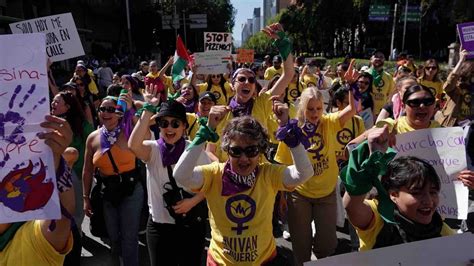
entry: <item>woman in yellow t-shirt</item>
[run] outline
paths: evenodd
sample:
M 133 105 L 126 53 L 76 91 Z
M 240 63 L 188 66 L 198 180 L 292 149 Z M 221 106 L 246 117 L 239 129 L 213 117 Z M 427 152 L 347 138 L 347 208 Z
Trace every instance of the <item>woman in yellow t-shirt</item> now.
M 429 163 L 415 157 L 405 156 L 389 161 L 396 155 L 393 150 L 387 151 L 390 140 L 393 136 L 389 134 L 388 125 L 383 127 L 372 130 L 368 136 L 368 142 L 359 145 L 351 154 L 346 174 L 341 173 L 341 178 L 346 186 L 346 192 L 344 196 L 344 204 L 349 220 L 355 227 L 360 240 L 360 250 L 367 250 L 454 234 L 454 231 L 445 224 L 436 209 L 439 203 L 440 179 L 435 170 Z M 371 190 L 372 186 L 376 187 L 379 193 L 376 199 L 366 201 L 366 194 Z M 377 175 L 384 172 L 380 182 Z M 364 157 L 363 154 L 371 154 Z
M 299 142 L 298 138 L 293 136 L 294 142 L 290 142 L 292 156 L 299 158 L 294 165 L 288 166 L 259 162 L 259 155 L 263 154 L 268 146 L 268 136 L 264 127 L 254 118 L 250 116 L 235 117 L 228 122 L 223 132 L 221 148 L 227 153 L 229 158 L 226 162 L 194 167 L 205 143 L 208 139 L 199 134 L 195 139 L 196 145 L 185 151 L 179 160 L 174 170 L 174 176 L 179 183 L 190 189 L 204 193 L 208 204 L 211 229 L 211 240 L 208 252 L 207 265 L 282 265 L 288 265 L 288 262 L 282 262 L 282 257 L 277 257 L 276 242 L 272 233 L 272 216 L 276 193 L 281 190 L 290 190 L 310 178 L 313 172 L 303 146 Z M 216 125 L 223 121 L 228 111 L 226 106 L 213 106 L 209 115 L 208 126 L 201 125 L 200 132 L 215 132 Z M 279 121 L 280 126 L 286 131 L 288 126 L 288 108 L 283 102 L 275 101 L 273 105 L 273 109 Z M 288 134 L 283 141 L 291 139 L 292 135 Z
M 438 77 L 439 70 L 439 66 L 438 62 L 434 59 L 429 59 L 425 61 L 422 74 L 421 75 L 418 79 L 418 81 L 420 84 L 430 88 L 435 96 L 439 101 L 442 97 L 443 92 L 444 94 L 443 88 L 443 84 L 442 80 Z
M 213 93 L 216 97 L 218 105 L 224 105 L 228 104 L 229 100 L 233 95 L 233 94 L 229 81 L 228 83 L 222 74 L 210 74 L 207 78 L 207 82 L 199 84 L 197 84 L 198 93 L 203 93 L 201 92 L 209 91 Z M 197 75 L 193 75 L 191 83 L 194 83 L 195 77 Z

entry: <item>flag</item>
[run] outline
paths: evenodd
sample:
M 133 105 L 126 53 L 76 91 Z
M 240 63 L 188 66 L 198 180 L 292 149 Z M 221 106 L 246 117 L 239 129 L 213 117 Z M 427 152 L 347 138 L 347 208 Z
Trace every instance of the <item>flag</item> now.
M 179 35 L 177 36 L 176 45 L 176 49 L 174 57 L 174 60 L 172 68 L 172 74 L 173 82 L 177 82 L 185 77 L 184 69 L 186 65 L 191 59 L 187 52 L 187 50 L 182 41 Z

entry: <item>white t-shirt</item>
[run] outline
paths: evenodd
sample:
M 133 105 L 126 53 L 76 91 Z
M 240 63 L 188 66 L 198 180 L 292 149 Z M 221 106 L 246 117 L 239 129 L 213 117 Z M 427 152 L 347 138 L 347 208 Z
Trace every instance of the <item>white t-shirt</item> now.
M 167 209 L 165 208 L 165 204 L 162 195 L 166 192 L 163 187 L 169 180 L 168 172 L 167 168 L 163 166 L 158 144 L 156 140 L 147 140 L 144 144 L 151 147 L 150 161 L 146 162 L 147 172 L 147 189 L 149 212 L 151 214 L 153 222 L 158 223 L 162 223 L 175 224 L 175 220 L 170 215 Z M 211 162 L 207 155 L 203 150 L 198 160 L 197 165 L 203 165 L 211 163 Z M 186 141 L 186 146 L 188 146 L 190 142 Z M 179 187 L 184 187 L 177 183 Z M 187 188 L 186 191 L 191 192 Z M 173 164 L 172 168 L 174 168 Z

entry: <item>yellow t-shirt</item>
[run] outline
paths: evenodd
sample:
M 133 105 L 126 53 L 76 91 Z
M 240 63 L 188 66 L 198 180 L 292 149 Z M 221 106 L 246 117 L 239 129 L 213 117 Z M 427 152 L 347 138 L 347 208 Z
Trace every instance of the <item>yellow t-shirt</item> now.
M 262 126 L 268 130 L 269 126 L 268 125 L 269 118 L 268 120 L 269 114 L 273 114 L 272 107 L 272 103 L 270 100 L 271 95 L 268 93 L 262 93 L 254 99 L 253 107 L 251 112 L 251 116 L 261 123 Z M 220 137 L 216 144 L 217 148 L 216 151 L 216 155 L 219 159 L 220 162 L 225 162 L 227 159 L 227 153 L 220 148 L 222 135 L 223 130 L 229 121 L 234 118 L 232 112 L 228 112 L 228 114 L 224 118 L 219 124 L 216 129 L 216 131 Z
M 188 127 L 186 130 L 187 135 L 190 141 L 192 141 L 196 135 L 197 132 L 200 126 L 198 120 L 198 115 L 194 113 L 186 113 L 186 117 L 188 125 Z
M 290 103 L 294 103 L 299 97 L 300 96 L 302 91 L 306 88 L 306 85 L 302 82 L 300 82 L 299 87 L 300 88 L 297 88 L 296 83 L 291 83 L 288 85 L 287 92 L 287 97 Z
M 418 80 L 419 84 L 423 85 L 431 89 L 432 92 L 437 99 L 440 99 L 442 94 L 444 93 L 443 88 L 443 83 L 440 81 L 430 81 L 422 79 L 420 79 Z
M 346 146 L 351 140 L 365 132 L 365 128 L 363 119 L 359 116 L 356 115 L 345 123 L 343 127 L 339 127 L 336 132 L 336 148 L 335 152 L 336 154 L 336 159 L 343 157 L 345 148 Z M 333 119 L 337 119 L 340 112 L 338 111 L 329 115 L 336 117 Z
M 336 132 L 340 127 L 339 121 L 336 116 L 323 115 L 320 120 L 315 136 L 309 139 L 311 145 L 307 152 L 308 157 L 312 164 L 314 172 L 314 175 L 306 182 L 296 187 L 297 192 L 304 196 L 311 198 L 321 198 L 328 195 L 334 191 L 338 175 L 338 167 L 335 155 L 336 145 L 336 140 L 335 136 Z M 293 162 L 290 151 L 287 145 L 280 141 L 274 160 L 285 165 L 292 165 Z
M 303 82 L 307 87 L 314 86 L 318 87 L 319 77 L 319 76 L 312 74 L 305 74 L 303 78 Z M 323 81 L 321 90 L 322 89 L 328 89 L 330 88 L 332 83 L 332 79 L 329 77 L 323 75 Z M 309 84 L 309 83 L 313 83 L 314 84 Z
M 209 248 L 212 258 L 220 265 L 260 265 L 271 257 L 277 247 L 272 231 L 272 223 L 273 209 L 276 193 L 280 190 L 286 190 L 283 181 L 283 172 L 287 166 L 268 164 L 270 163 L 259 164 L 257 177 L 255 185 L 249 190 L 229 196 L 222 196 L 222 176 L 225 163 L 213 163 L 208 165 L 200 166 L 204 179 L 204 183 L 200 192 L 204 192 L 208 205 L 212 239 Z
M 375 82 L 373 84 L 372 93 L 371 93 L 374 104 L 374 108 L 373 110 L 375 117 L 377 117 L 383 107 L 390 99 L 389 100 L 389 95 L 394 91 L 395 85 L 392 76 L 388 73 L 384 71 L 382 74 L 382 80 L 380 83 L 380 87 L 376 87 Z
M 229 100 L 234 94 L 232 90 L 229 82 L 225 82 L 224 85 L 225 91 L 226 93 L 224 94 L 221 87 L 218 85 L 212 85 L 209 91 L 211 91 L 216 97 L 217 101 L 217 105 L 227 105 Z M 197 85 L 197 89 L 199 94 L 205 91 L 207 91 L 208 84 L 206 83 L 202 83 Z
M 388 119 L 384 119 L 382 123 L 386 123 L 390 125 L 390 127 L 395 129 L 398 135 L 399 134 L 405 133 L 417 130 L 415 129 L 408 124 L 407 118 L 406 116 L 402 116 L 397 119 L 398 120 Z M 431 123 L 430 124 L 429 128 L 437 128 L 442 126 L 437 122 L 438 121 L 433 120 L 429 122 Z M 377 124 L 381 123 L 382 122 L 378 122 Z
M 283 69 L 281 66 L 279 69 L 275 69 L 273 66 L 266 69 L 264 75 L 264 80 L 270 80 L 277 74 L 281 76 L 282 74 Z
M 367 229 L 363 230 L 359 228 L 355 227 L 357 234 L 359 237 L 360 247 L 360 251 L 364 251 L 372 249 L 376 242 L 377 237 L 384 225 L 384 221 L 377 210 L 378 202 L 377 200 L 364 200 L 370 207 L 374 213 L 374 217 Z M 447 224 L 443 223 L 443 226 L 441 230 L 441 236 L 446 236 L 456 234 Z
M 63 252 L 56 251 L 46 239 L 41 230 L 41 225 L 39 220 L 27 222 L 21 226 L 2 252 L 0 252 L 0 265 L 31 266 L 62 266 L 66 255 L 68 253 L 72 250 L 73 242 L 73 238 L 71 233 Z
M 164 75 L 164 79 L 163 82 L 166 88 L 168 88 L 168 93 L 170 93 L 174 94 L 174 92 L 172 76 L 170 76 Z M 184 78 L 180 80 L 180 86 L 184 85 L 182 84 L 190 83 L 188 79 Z

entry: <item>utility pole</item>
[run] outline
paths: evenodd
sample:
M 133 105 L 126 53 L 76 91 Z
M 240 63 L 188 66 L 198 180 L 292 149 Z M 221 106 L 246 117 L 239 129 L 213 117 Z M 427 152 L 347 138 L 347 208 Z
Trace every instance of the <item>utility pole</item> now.
M 128 42 L 129 48 L 129 52 L 130 54 L 133 53 L 132 40 L 131 30 L 130 17 L 129 0 L 125 0 L 126 6 L 126 10 L 127 24 Z
M 404 24 L 403 34 L 402 47 L 402 51 L 404 51 L 406 31 L 407 21 L 408 4 L 408 0 L 406 0 L 405 3 L 405 7 Z
M 393 55 L 394 43 L 395 36 L 396 24 L 396 19 L 397 9 L 398 3 L 395 3 L 394 10 L 393 19 L 392 32 L 391 39 L 390 54 L 392 55 L 392 59 L 396 60 L 394 53 Z
M 178 18 L 177 11 L 177 4 L 175 0 L 174 10 L 173 19 L 172 17 L 173 21 Z M 178 29 L 176 28 L 179 28 L 179 18 L 178 20 L 178 27 L 175 27 L 175 39 L 177 39 L 178 33 Z
M 187 38 L 186 27 L 186 23 L 185 10 L 182 10 L 183 16 L 183 23 L 184 37 L 184 41 L 186 48 L 187 46 Z

